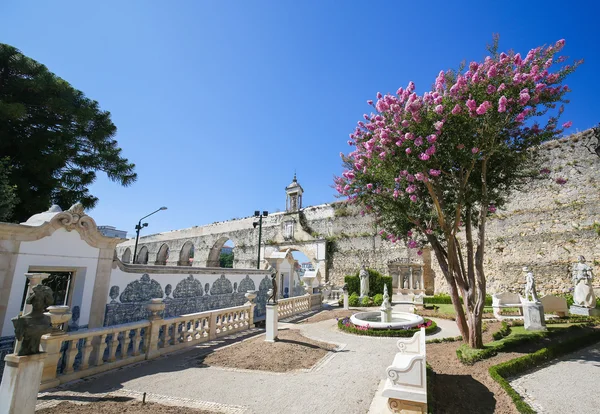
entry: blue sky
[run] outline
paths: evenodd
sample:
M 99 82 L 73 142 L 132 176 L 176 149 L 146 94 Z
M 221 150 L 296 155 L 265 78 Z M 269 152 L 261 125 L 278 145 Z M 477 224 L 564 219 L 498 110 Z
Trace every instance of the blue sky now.
M 146 234 L 248 216 L 255 210 L 277 211 L 285 209 L 285 186 L 291 182 L 295 169 L 305 192 L 304 205 L 313 205 L 334 201 L 333 176 L 341 173 L 340 152 L 348 152 L 347 138 L 377 92 L 393 92 L 413 79 L 420 93 L 430 86 L 441 69 L 456 68 L 462 60 L 482 60 L 493 33 L 500 33 L 500 49 L 525 53 L 533 47 L 566 38 L 565 54 L 586 61 L 567 83 L 573 91 L 563 119 L 573 121 L 572 130 L 584 130 L 600 122 L 600 82 L 600 48 L 597 21 L 600 9 L 597 2 L 522 1 L 451 3 L 447 2 L 249 1 L 210 2 L 197 0 L 166 2 L 140 1 L 3 1 L 0 5 L 0 42 L 9 43 L 43 64 L 111 112 L 123 154 L 136 164 L 139 180 L 126 189 L 100 175 L 91 192 L 101 200 L 91 214 L 99 224 L 112 225 L 132 233 L 139 218 L 164 205 L 169 208 L 149 218 Z

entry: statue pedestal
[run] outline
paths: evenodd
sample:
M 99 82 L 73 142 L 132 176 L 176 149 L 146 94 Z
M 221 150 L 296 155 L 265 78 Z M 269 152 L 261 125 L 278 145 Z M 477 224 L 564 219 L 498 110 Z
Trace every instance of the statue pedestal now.
M 9 354 L 5 356 L 5 366 L 0 387 L 0 413 L 5 414 L 34 414 L 43 370 L 46 353 L 32 354 L 34 355 L 19 356 L 15 354 Z
M 524 329 L 530 331 L 543 331 L 547 330 L 546 326 L 544 313 L 544 309 L 542 304 L 538 302 L 522 302 L 523 309 Z
M 278 304 L 266 304 L 266 335 L 265 342 L 273 342 L 277 339 L 278 335 Z
M 570 314 L 574 315 L 589 316 L 600 316 L 600 309 L 594 308 L 588 308 L 576 305 L 571 305 L 569 310 Z
M 347 290 L 343 295 L 343 306 L 344 310 L 349 310 L 349 296 Z

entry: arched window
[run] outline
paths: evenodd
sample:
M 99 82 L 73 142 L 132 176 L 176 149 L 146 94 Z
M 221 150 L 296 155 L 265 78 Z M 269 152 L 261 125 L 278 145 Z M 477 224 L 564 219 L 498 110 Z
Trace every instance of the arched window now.
M 136 256 L 135 261 L 136 264 L 147 264 L 148 262 L 148 249 L 146 246 L 142 246 Z
M 164 244 L 160 247 L 155 264 L 158 265 L 166 265 L 169 255 L 169 248 L 167 244 Z
M 127 248 L 123 254 L 122 257 L 122 262 L 125 263 L 130 263 L 131 261 L 131 252 L 130 248 Z
M 178 263 L 179 266 L 190 266 L 193 264 L 194 256 L 194 246 L 191 241 L 187 241 L 183 246 L 180 252 L 180 255 Z

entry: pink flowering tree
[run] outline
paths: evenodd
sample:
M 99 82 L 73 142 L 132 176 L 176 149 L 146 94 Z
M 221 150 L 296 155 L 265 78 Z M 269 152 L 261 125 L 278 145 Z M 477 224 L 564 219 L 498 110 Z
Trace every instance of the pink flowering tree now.
M 377 102 L 367 101 L 376 111 L 360 122 L 347 143 L 356 149 L 342 156 L 346 170 L 335 181 L 337 191 L 351 201 L 362 205 L 367 213 L 374 215 L 383 230 L 379 233 L 392 242 L 403 242 L 420 253 L 426 245 L 432 249 L 448 284 L 457 317 L 456 321 L 465 342 L 476 348 L 482 347 L 482 318 L 486 289 L 484 266 L 484 245 L 487 216 L 506 203 L 512 191 L 520 188 L 540 170 L 539 162 L 530 148 L 560 135 L 572 124 L 568 122 L 558 125 L 568 87 L 563 81 L 580 63 L 564 65 L 566 58 L 558 55 L 565 43 L 562 39 L 552 46 L 534 48 L 523 58 L 518 52 L 497 53 L 497 37 L 483 62 L 474 62 L 456 71 L 440 72 L 431 91 L 418 95 L 413 82 L 393 94 L 377 94 Z

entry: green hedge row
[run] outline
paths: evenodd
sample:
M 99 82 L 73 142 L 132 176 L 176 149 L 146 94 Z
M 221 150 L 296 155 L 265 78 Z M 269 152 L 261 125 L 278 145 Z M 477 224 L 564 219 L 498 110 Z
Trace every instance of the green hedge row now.
M 338 328 L 345 332 L 366 336 L 389 337 L 411 337 L 421 329 L 419 328 L 409 329 L 403 330 L 405 329 L 396 330 L 398 329 L 369 329 L 365 330 L 356 328 L 350 321 L 349 318 L 338 319 Z M 425 323 L 431 323 L 425 330 L 426 335 L 434 333 L 437 329 L 437 324 L 433 321 L 429 319 L 425 319 Z
M 511 333 L 511 329 L 507 322 L 506 321 L 502 321 L 501 325 L 501 329 L 494 333 L 492 336 L 494 340 L 499 340 L 507 336 Z
M 424 304 L 452 304 L 451 296 L 447 294 L 439 294 L 429 297 L 424 297 Z M 485 301 L 485 306 L 492 306 L 492 298 L 490 294 L 486 294 Z M 462 304 L 463 302 L 462 297 L 459 297 Z
M 531 354 L 527 355 L 490 367 L 489 370 L 490 375 L 507 393 L 513 401 L 518 411 L 523 414 L 533 414 L 537 412 L 524 401 L 520 395 L 514 390 L 506 378 L 514 376 L 539 366 L 539 365 L 561 356 L 593 344 L 600 341 L 600 331 L 596 330 L 584 335 L 566 341 L 562 343 L 543 348 Z
M 563 334 L 569 332 L 582 329 L 595 324 L 593 322 L 588 324 L 574 325 L 560 330 L 531 332 L 531 335 L 521 335 L 507 338 L 503 341 L 497 344 L 492 345 L 488 344 L 482 349 L 478 350 L 474 350 L 470 348 L 465 344 L 461 345 L 456 351 L 458 359 L 465 365 L 471 365 L 478 361 L 486 359 L 495 356 L 499 351 L 508 352 L 516 347 L 526 343 L 537 341 L 541 338 L 551 337 Z
M 389 296 L 393 295 L 392 282 L 392 277 L 383 275 L 377 271 L 372 269 L 367 269 L 369 276 L 369 296 L 373 297 L 378 294 L 383 294 L 384 288 L 384 284 L 387 284 Z M 345 282 L 348 288 L 349 295 L 355 293 L 360 296 L 360 282 L 359 271 L 355 275 L 345 276 Z

